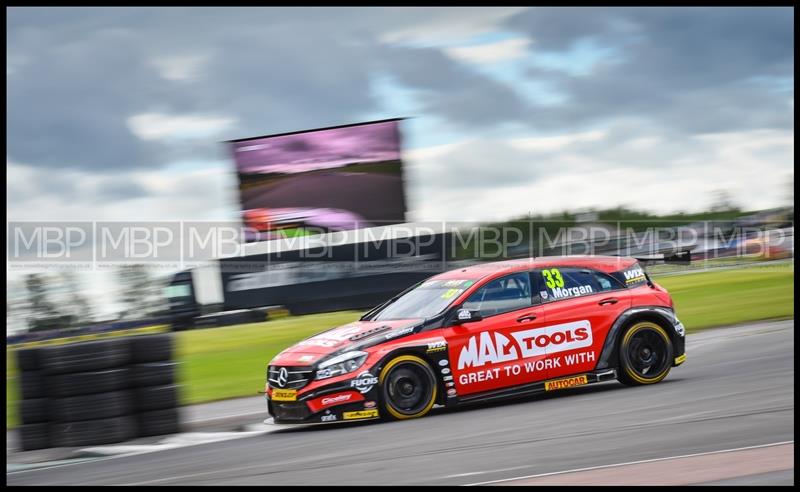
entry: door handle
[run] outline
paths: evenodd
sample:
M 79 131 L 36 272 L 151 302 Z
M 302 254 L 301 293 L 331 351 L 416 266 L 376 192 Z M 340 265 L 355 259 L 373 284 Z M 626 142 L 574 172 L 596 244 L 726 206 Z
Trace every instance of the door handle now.
M 536 319 L 538 317 L 534 314 L 530 313 L 531 314 L 526 314 L 516 319 L 518 320 L 515 321 L 519 322 L 532 321 Z
M 615 304 L 620 301 L 616 298 L 607 298 L 598 302 L 599 305 L 614 304 Z

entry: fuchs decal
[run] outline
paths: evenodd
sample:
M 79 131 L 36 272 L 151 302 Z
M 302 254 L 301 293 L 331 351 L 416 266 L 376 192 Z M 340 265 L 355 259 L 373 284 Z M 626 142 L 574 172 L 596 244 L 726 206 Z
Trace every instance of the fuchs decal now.
M 363 372 L 355 379 L 351 381 L 351 386 L 359 391 L 363 394 L 369 392 L 378 382 L 378 378 L 374 376 L 368 372 Z

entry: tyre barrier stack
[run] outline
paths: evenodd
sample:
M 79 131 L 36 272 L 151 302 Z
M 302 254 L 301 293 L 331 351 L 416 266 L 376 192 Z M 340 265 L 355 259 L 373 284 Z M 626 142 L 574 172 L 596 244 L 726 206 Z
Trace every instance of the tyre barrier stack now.
M 19 407 L 20 424 L 19 431 L 21 450 L 30 450 L 51 447 L 72 447 L 115 443 L 138 437 L 176 433 L 180 431 L 178 404 L 179 387 L 176 383 L 176 364 L 173 360 L 173 334 L 143 335 L 16 350 L 20 394 Z

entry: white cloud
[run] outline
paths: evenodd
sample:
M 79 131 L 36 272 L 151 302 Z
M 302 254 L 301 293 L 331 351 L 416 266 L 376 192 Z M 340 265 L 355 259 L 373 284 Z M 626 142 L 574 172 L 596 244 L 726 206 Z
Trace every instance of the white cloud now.
M 447 7 L 438 9 L 434 8 L 428 8 L 422 9 L 423 16 L 414 20 L 411 25 L 384 33 L 379 39 L 385 43 L 407 43 L 423 45 L 436 45 L 492 32 L 498 30 L 506 19 L 528 8 L 526 7 L 480 7 L 458 8 Z
M 188 55 L 184 56 L 169 56 L 153 59 L 151 62 L 157 69 L 162 77 L 167 80 L 174 81 L 187 81 L 197 78 L 201 70 L 202 66 L 209 58 L 205 55 Z
M 237 122 L 236 118 L 193 115 L 176 116 L 157 113 L 142 113 L 128 118 L 127 123 L 132 133 L 143 140 L 182 139 L 198 139 L 207 138 L 218 134 Z
M 238 220 L 238 182 L 229 162 L 196 162 L 193 170 L 182 164 L 180 171 L 173 172 L 170 167 L 145 171 L 122 172 L 109 175 L 73 170 L 58 170 L 59 187 L 55 190 L 52 186 L 53 170 L 35 168 L 7 161 L 7 179 L 10 184 L 7 200 L 8 220 L 50 220 L 57 221 L 82 220 L 131 220 Z M 135 188 L 139 192 L 126 195 L 119 191 L 128 187 Z M 107 189 L 113 186 L 114 190 L 108 194 Z
M 412 186 L 410 196 L 412 220 L 504 220 L 529 213 L 546 213 L 589 208 L 608 208 L 621 205 L 659 213 L 708 210 L 715 199 L 715 190 L 726 190 L 743 209 L 762 209 L 784 205 L 792 172 L 794 134 L 789 130 L 753 130 L 675 139 L 664 135 L 634 133 L 630 134 L 596 131 L 521 140 L 478 139 L 454 145 L 417 149 L 407 157 Z
M 516 148 L 523 150 L 534 150 L 551 151 L 561 149 L 577 143 L 586 142 L 596 142 L 602 140 L 607 134 L 605 131 L 597 130 L 592 131 L 543 137 L 530 137 L 513 139 L 508 142 Z
M 526 55 L 530 40 L 525 38 L 513 38 L 495 42 L 468 46 L 459 46 L 444 48 L 444 52 L 453 59 L 473 63 L 493 63 L 522 57 Z

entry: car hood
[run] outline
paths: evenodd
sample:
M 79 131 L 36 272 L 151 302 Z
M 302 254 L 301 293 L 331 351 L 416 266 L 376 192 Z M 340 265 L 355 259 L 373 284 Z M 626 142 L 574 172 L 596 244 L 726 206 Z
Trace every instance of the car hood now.
M 312 365 L 332 354 L 359 349 L 412 333 L 414 328 L 420 325 L 425 319 L 412 319 L 377 321 L 357 321 L 328 330 L 301 341 L 278 354 L 269 364 L 292 366 L 307 366 Z

